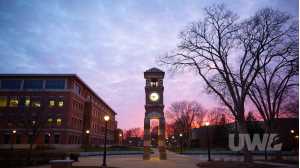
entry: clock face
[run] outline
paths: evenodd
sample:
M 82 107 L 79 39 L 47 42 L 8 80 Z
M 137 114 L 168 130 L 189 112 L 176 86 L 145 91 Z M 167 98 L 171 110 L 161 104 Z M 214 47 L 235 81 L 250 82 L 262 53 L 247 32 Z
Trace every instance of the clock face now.
M 159 94 L 155 92 L 154 92 L 152 93 L 151 93 L 149 97 L 151 101 L 153 101 L 154 102 L 159 100 Z

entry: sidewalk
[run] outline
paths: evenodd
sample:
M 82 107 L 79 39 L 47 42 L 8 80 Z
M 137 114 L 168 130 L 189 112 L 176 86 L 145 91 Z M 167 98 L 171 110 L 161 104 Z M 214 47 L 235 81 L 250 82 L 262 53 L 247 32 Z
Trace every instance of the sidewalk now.
M 126 168 L 178 168 L 197 168 L 196 164 L 197 164 L 199 160 L 194 159 L 188 156 L 181 155 L 173 153 L 168 151 L 167 154 L 167 160 L 159 160 L 158 153 L 159 152 L 155 151 L 150 160 L 145 161 L 142 159 L 142 155 L 138 156 L 139 155 L 131 156 L 109 156 L 107 159 L 107 165 L 115 167 Z M 73 165 L 76 166 L 92 166 L 101 165 L 102 161 L 102 157 L 98 156 L 95 156 L 91 157 L 84 157 L 80 158 L 79 162 L 74 163 Z

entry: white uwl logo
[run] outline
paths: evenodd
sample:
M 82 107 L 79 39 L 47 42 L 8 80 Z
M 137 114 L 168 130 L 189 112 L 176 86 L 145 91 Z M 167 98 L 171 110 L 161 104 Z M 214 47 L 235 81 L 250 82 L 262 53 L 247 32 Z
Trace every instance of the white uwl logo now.
M 264 151 L 266 145 L 268 140 L 268 134 L 263 134 L 263 137 L 261 141 L 260 134 L 254 134 L 252 142 L 249 134 L 239 134 L 239 141 L 237 147 L 234 142 L 235 140 L 235 134 L 229 134 L 229 146 L 230 150 L 235 151 L 241 151 L 245 146 L 245 142 L 249 151 L 254 151 L 256 148 L 260 151 Z M 282 143 L 279 143 L 275 145 L 272 144 L 276 144 L 274 143 L 278 142 L 279 138 L 278 134 L 270 134 L 269 140 L 267 148 L 267 151 L 280 151 L 282 148 Z

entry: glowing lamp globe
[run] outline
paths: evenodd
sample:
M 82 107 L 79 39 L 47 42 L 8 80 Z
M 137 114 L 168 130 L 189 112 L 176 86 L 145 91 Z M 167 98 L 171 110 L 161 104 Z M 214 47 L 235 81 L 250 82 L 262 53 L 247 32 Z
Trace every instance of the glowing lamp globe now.
M 105 121 L 109 121 L 110 117 L 107 115 L 105 115 L 104 118 Z

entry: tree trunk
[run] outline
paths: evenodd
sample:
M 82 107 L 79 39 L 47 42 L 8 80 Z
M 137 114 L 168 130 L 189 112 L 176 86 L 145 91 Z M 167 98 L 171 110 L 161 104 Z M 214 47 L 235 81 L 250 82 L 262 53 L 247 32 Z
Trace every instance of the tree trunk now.
M 264 151 L 265 158 L 266 162 L 268 159 L 268 155 L 267 150 L 269 142 L 270 136 L 270 131 L 268 128 L 266 133 L 268 134 L 267 141 L 267 143 L 266 143 Z
M 252 162 L 253 160 L 252 154 L 251 151 L 249 151 L 246 145 L 245 145 L 242 151 L 244 155 L 244 162 Z M 239 133 L 242 134 L 248 134 L 248 132 L 246 126 L 244 122 L 239 122 Z

